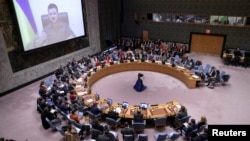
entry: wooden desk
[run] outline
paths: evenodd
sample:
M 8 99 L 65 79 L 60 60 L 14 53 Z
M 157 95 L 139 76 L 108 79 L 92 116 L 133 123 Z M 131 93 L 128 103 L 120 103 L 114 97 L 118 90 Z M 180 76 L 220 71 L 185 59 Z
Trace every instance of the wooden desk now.
M 180 80 L 187 85 L 187 87 L 191 89 L 196 88 L 196 85 L 198 81 L 201 81 L 201 79 L 192 77 L 193 74 L 194 73 L 189 70 L 182 67 L 177 67 L 179 66 L 173 67 L 169 64 L 166 64 L 164 65 L 161 63 L 141 62 L 140 61 L 136 62 L 122 63 L 117 63 L 113 65 L 107 65 L 103 68 L 102 69 L 98 69 L 96 73 L 95 71 L 88 79 L 87 83 L 90 89 L 95 82 L 104 77 L 115 73 L 127 71 L 138 71 L 136 70 L 143 71 L 150 71 L 157 72 L 169 75 L 174 77 Z
M 89 94 L 85 96 L 83 96 L 84 102 L 86 105 L 90 106 L 94 103 L 92 102 L 96 102 L 98 103 L 98 107 L 106 114 L 108 113 L 110 109 L 114 109 L 115 111 L 119 113 L 119 117 L 133 119 L 133 117 L 134 113 L 138 110 L 141 110 L 142 114 L 144 115 L 144 119 L 150 119 L 163 117 L 172 116 L 176 114 L 179 111 L 180 107 L 180 103 L 176 101 L 172 101 L 167 103 L 150 106 L 147 109 L 143 110 L 142 111 L 139 107 L 139 105 L 129 105 L 126 109 L 122 108 L 122 104 L 114 102 L 112 105 L 108 105 L 106 100 L 102 98 L 100 98 L 97 102 L 95 99 L 95 95 L 93 94 Z
M 139 70 L 144 71 L 150 71 L 157 72 L 165 74 L 170 75 L 180 80 L 187 85 L 188 88 L 192 89 L 196 88 L 196 83 L 202 79 L 193 77 L 194 73 L 189 70 L 182 67 L 172 67 L 171 64 L 164 64 L 164 65 L 160 62 L 154 62 L 156 63 L 148 62 L 139 62 L 141 61 L 129 62 L 124 63 L 116 63 L 112 65 L 106 64 L 104 68 L 98 67 L 96 72 L 91 71 L 90 76 L 85 73 L 83 77 L 87 77 L 88 78 L 86 83 L 88 88 L 79 88 L 75 89 L 78 95 L 81 96 L 85 105 L 90 106 L 95 102 L 97 102 L 99 107 L 104 113 L 108 113 L 110 108 L 115 109 L 119 113 L 119 117 L 124 118 L 128 118 L 132 119 L 135 111 L 139 110 L 139 105 L 129 105 L 126 110 L 122 108 L 122 104 L 114 102 L 112 105 L 108 105 L 106 100 L 102 98 L 96 101 L 95 94 L 91 93 L 91 87 L 95 82 L 104 77 L 115 73 L 127 71 L 135 71 Z M 179 110 L 180 106 L 179 102 L 175 101 L 165 103 L 147 107 L 149 108 L 142 110 L 143 116 L 144 114 L 144 119 L 150 119 L 175 115 Z M 84 95 L 81 94 L 84 93 Z
M 222 58 L 225 59 L 227 56 L 231 56 L 233 60 L 235 57 L 234 53 L 227 53 L 223 52 L 223 54 Z M 245 58 L 244 56 L 241 56 L 240 59 L 241 62 L 243 62 Z

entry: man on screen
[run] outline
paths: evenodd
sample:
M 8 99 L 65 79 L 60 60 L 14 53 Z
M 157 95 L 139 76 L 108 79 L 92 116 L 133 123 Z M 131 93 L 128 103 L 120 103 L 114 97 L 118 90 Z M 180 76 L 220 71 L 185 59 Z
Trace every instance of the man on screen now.
M 62 21 L 58 18 L 58 9 L 56 4 L 52 3 L 48 5 L 48 10 L 49 20 L 50 20 L 49 24 L 45 27 L 44 28 L 42 32 L 36 40 L 35 39 L 34 46 L 36 47 L 43 46 L 54 43 L 69 39 L 70 39 L 76 36 L 75 35 L 69 26 L 68 23 L 66 23 Z

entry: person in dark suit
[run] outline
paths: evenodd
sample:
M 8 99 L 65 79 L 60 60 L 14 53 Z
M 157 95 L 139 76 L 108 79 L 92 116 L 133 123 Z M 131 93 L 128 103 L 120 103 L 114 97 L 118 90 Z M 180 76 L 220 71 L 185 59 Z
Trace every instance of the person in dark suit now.
M 122 129 L 121 128 L 121 133 L 124 139 L 124 135 L 132 135 L 134 139 L 135 134 L 134 129 L 129 127 L 128 121 L 127 123 L 126 121 L 124 125 L 126 126 Z
M 37 104 L 41 107 L 39 108 L 37 105 L 37 111 L 40 113 L 42 113 L 44 109 L 47 105 L 46 104 L 46 100 L 41 97 L 40 96 L 37 100 Z M 40 110 L 40 108 L 41 108 L 41 109 Z
M 60 100 L 58 105 L 57 106 L 63 113 L 68 114 L 70 113 L 71 109 L 69 105 L 70 104 L 68 104 L 64 101 Z
M 214 76 L 216 72 L 216 69 L 213 65 L 206 74 L 208 78 L 213 77 Z
M 42 125 L 44 129 L 49 129 L 50 127 L 49 123 L 46 121 L 46 117 L 50 116 L 49 115 L 48 107 L 45 107 L 43 112 L 41 113 L 41 117 Z
M 144 76 L 144 75 L 140 73 L 138 73 L 138 78 L 136 82 L 136 83 L 133 88 L 138 92 L 142 92 L 143 91 L 147 88 L 143 83 L 142 77 Z
M 91 112 L 95 115 L 99 115 L 97 114 L 101 113 L 103 112 L 97 107 L 97 103 L 94 103 L 90 108 L 90 112 Z
M 106 124 L 104 127 L 104 134 L 98 135 L 98 136 L 96 140 L 97 141 L 115 141 L 115 137 L 112 133 L 108 132 L 110 131 L 108 126 Z
M 188 138 L 197 136 L 196 135 L 196 133 L 192 133 L 193 130 L 197 129 L 198 125 L 197 127 L 196 120 L 195 119 L 191 119 L 187 126 L 183 126 L 182 130 L 180 131 L 184 130 L 185 134 L 185 136 Z
M 242 54 L 240 50 L 240 48 L 236 48 L 238 49 L 234 50 L 234 55 L 236 56 L 240 56 L 241 58 Z
M 179 112 L 177 113 L 175 117 L 180 119 L 188 115 L 186 107 L 182 105 Z
M 55 119 L 56 119 L 56 118 L 53 113 L 51 113 L 49 108 L 47 105 L 44 109 L 44 110 L 41 114 L 41 119 L 43 128 L 45 129 L 49 129 L 50 127 L 49 123 L 46 121 L 46 117 L 47 118 L 52 121 Z
M 134 115 L 134 121 L 137 122 L 143 122 L 144 118 L 143 120 L 143 115 L 139 109 Z
M 175 120 L 175 118 L 181 119 L 186 116 L 188 116 L 188 114 L 187 110 L 185 106 L 181 105 L 181 107 L 178 113 L 174 116 L 174 122 L 172 124 L 173 127 L 178 129 L 179 128 L 182 126 L 182 123 L 179 123 L 179 122 Z
M 210 86 L 210 84 L 212 81 L 217 82 L 221 81 L 220 80 L 220 70 L 216 70 L 215 75 L 212 77 L 208 78 L 207 83 L 206 87 L 207 86 Z M 214 86 L 214 83 L 213 84 Z
M 112 108 L 111 108 L 108 113 L 107 115 L 108 117 L 113 119 L 116 120 L 119 118 L 119 113 L 118 113 Z
M 103 134 L 104 130 L 104 126 L 100 124 L 98 120 L 93 120 L 91 124 L 93 129 L 100 130 Z

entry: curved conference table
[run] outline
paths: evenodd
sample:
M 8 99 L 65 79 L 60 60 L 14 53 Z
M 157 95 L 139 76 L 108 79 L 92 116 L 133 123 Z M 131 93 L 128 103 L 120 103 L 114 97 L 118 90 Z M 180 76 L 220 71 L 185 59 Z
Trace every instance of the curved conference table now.
M 189 70 L 178 66 L 172 67 L 172 65 L 167 63 L 162 65 L 162 62 L 155 62 L 147 61 L 143 62 L 139 61 L 132 62 L 128 61 L 127 62 L 121 63 L 117 62 L 112 65 L 106 64 L 102 69 L 99 65 L 95 71 L 92 70 L 82 76 L 79 80 L 77 84 L 75 89 L 78 95 L 82 97 L 85 105 L 91 106 L 94 102 L 98 102 L 98 106 L 102 109 L 104 113 L 108 113 L 111 108 L 118 112 L 120 117 L 125 118 L 133 118 L 133 113 L 140 109 L 143 114 L 145 119 L 149 119 L 162 117 L 171 116 L 175 115 L 179 110 L 181 104 L 179 102 L 175 101 L 168 102 L 161 104 L 154 105 L 150 105 L 147 109 L 142 110 L 139 105 L 129 105 L 126 109 L 122 108 L 122 104 L 113 102 L 111 106 L 107 104 L 107 100 L 102 98 L 96 99 L 96 94 L 91 93 L 91 87 L 95 82 L 104 77 L 115 73 L 127 71 L 150 71 L 157 72 L 169 75 L 174 77 L 180 80 L 187 85 L 188 88 L 192 89 L 196 88 L 197 84 L 201 79 L 195 75 Z M 86 80 L 84 89 L 82 85 L 84 79 Z

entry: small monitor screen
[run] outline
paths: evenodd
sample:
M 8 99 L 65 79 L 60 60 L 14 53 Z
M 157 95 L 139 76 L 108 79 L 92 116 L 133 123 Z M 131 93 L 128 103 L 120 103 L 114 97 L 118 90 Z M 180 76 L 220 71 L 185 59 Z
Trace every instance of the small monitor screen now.
M 99 98 L 99 94 L 96 93 L 95 95 L 95 99 L 98 101 L 100 97 Z
M 147 109 L 148 108 L 148 104 L 146 103 L 141 103 L 140 106 L 141 109 Z
M 122 104 L 122 108 L 126 109 L 129 105 L 128 102 L 123 102 Z
M 79 117 L 82 117 L 83 116 L 83 112 L 81 111 L 79 111 L 78 114 Z
M 112 105 L 113 101 L 111 100 L 113 99 L 107 98 L 107 103 L 108 105 Z
M 47 101 L 47 105 L 51 106 L 52 104 L 53 106 L 53 101 L 49 100 Z

